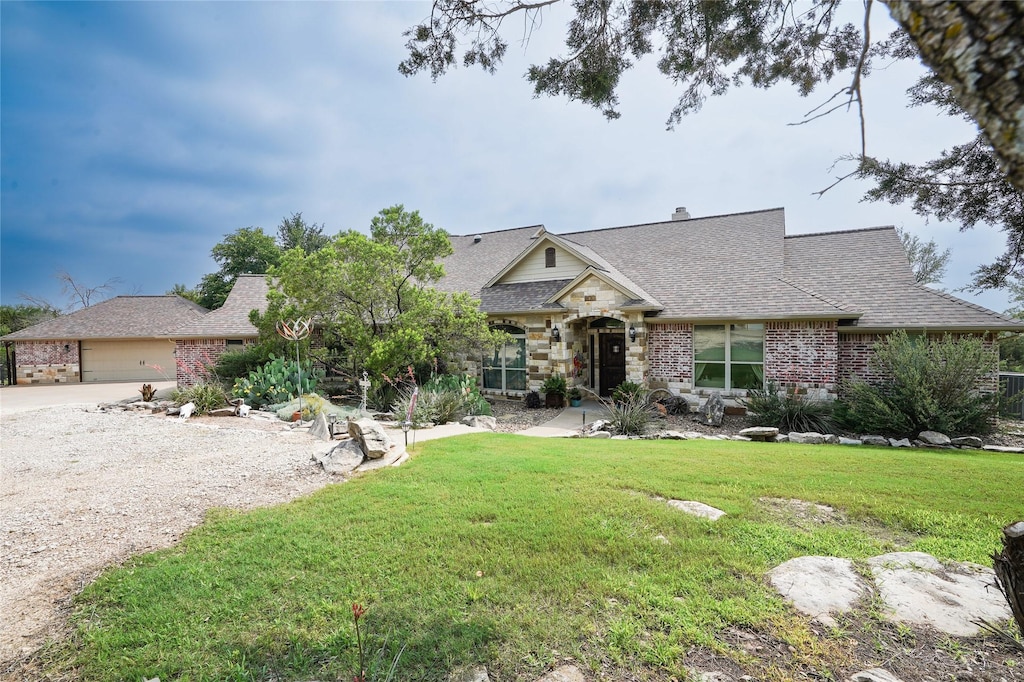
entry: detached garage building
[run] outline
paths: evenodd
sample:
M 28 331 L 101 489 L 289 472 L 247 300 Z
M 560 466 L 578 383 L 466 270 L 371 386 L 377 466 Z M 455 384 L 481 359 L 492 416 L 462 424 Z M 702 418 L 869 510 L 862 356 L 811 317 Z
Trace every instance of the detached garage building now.
M 17 384 L 42 384 L 83 382 L 160 381 L 176 375 L 175 343 L 166 336 L 175 329 L 195 322 L 208 313 L 206 309 L 179 296 L 160 296 L 119 296 L 69 314 L 31 326 L 0 338 L 13 353 Z

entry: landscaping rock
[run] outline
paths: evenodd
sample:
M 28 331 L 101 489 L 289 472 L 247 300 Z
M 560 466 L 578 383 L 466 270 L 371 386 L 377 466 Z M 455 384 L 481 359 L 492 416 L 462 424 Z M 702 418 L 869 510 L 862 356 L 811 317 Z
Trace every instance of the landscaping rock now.
M 393 445 L 391 440 L 380 424 L 371 419 L 363 418 L 356 420 L 349 421 L 348 426 L 349 435 L 359 443 L 368 459 L 377 459 L 386 455 Z
M 611 439 L 611 433 L 607 431 L 597 431 L 587 434 L 587 437 L 592 438 L 607 439 Z
M 823 434 L 823 443 L 828 444 L 832 444 L 834 445 L 839 443 L 839 437 L 834 434 Z
M 856 673 L 849 678 L 849 682 L 903 682 L 901 679 L 881 668 L 873 668 Z
M 697 501 L 667 500 L 669 505 L 686 513 L 696 516 L 709 519 L 713 521 L 717 520 L 726 514 L 724 511 L 718 509 Z
M 360 445 L 354 439 L 348 439 L 340 443 L 334 448 L 322 455 L 314 455 L 312 459 L 321 465 L 326 473 L 337 475 L 345 475 L 350 473 L 364 461 L 364 454 Z
M 769 580 L 782 596 L 792 603 L 797 610 L 828 626 L 834 626 L 836 622 L 833 615 L 850 611 L 858 600 L 869 594 L 869 590 L 854 570 L 852 560 L 834 557 L 806 556 L 792 559 L 781 564 L 768 573 Z
M 878 435 L 864 435 L 861 439 L 865 445 L 876 446 L 889 446 L 889 439 Z
M 909 439 L 905 438 L 901 439 L 890 438 L 888 441 L 890 446 L 895 448 L 899 448 L 904 447 L 909 448 L 913 446 Z
M 187 420 L 191 416 L 195 409 L 195 403 L 189 402 L 181 406 L 179 410 L 178 415 L 179 419 L 183 420 Z
M 325 414 L 321 412 L 313 420 L 312 424 L 309 429 L 309 434 L 313 437 L 325 441 L 332 441 L 332 434 Z
M 1024 448 L 1018 447 L 1014 447 L 990 445 L 985 445 L 982 449 L 986 451 L 1016 454 L 1024 453 Z
M 820 444 L 824 443 L 825 439 L 824 435 L 816 432 L 789 432 L 789 442 L 803 444 Z
M 886 603 L 892 620 L 917 625 L 925 625 L 954 636 L 969 637 L 979 634 L 980 627 L 973 622 L 982 619 L 996 622 L 1013 617 L 1008 604 L 996 585 L 993 569 L 972 564 L 957 564 L 948 570 L 930 555 L 919 552 L 896 552 L 868 559 L 879 593 Z
M 982 448 L 984 444 L 981 438 L 973 436 L 965 436 L 951 439 L 951 444 L 957 447 L 966 448 Z
M 375 459 L 366 459 L 355 469 L 355 473 L 361 473 L 378 469 L 390 466 L 397 466 L 407 460 L 408 456 L 406 450 L 402 447 L 396 446 L 383 456 Z
M 780 443 L 784 443 L 789 442 L 789 434 L 780 434 L 774 437 L 773 442 Z
M 494 432 L 497 428 L 497 421 L 493 416 L 485 415 L 470 415 L 462 418 L 461 423 L 468 426 L 478 428 L 485 428 Z
M 679 440 L 687 440 L 686 435 L 680 432 L 670 430 L 661 432 L 658 436 L 660 439 Z
M 839 437 L 838 444 L 846 446 L 859 446 L 863 444 L 862 440 L 857 439 L 853 439 L 844 437 Z
M 918 435 L 918 439 L 924 443 L 929 445 L 940 446 L 947 446 L 951 444 L 951 439 L 944 434 L 934 431 L 923 431 Z
M 744 436 L 756 441 L 764 441 L 768 439 L 776 437 L 779 433 L 779 429 L 774 427 L 755 426 L 743 429 L 739 433 L 740 436 Z
M 721 427 L 725 411 L 725 405 L 720 393 L 716 391 L 712 393 L 698 411 L 697 422 L 708 426 Z

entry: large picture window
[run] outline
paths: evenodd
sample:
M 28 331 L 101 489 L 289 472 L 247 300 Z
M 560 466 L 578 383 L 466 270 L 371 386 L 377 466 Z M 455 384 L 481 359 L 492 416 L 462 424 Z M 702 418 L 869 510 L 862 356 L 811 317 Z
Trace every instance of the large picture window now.
M 498 325 L 493 328 L 507 333 L 513 337 L 506 343 L 496 348 L 492 355 L 483 357 L 483 388 L 488 389 L 507 391 L 525 391 L 527 387 L 526 372 L 526 337 L 525 330 L 510 325 Z
M 740 389 L 759 389 L 764 387 L 764 324 L 733 324 L 729 325 L 698 325 L 694 327 L 694 370 L 695 386 L 699 388 L 716 388 L 725 390 Z

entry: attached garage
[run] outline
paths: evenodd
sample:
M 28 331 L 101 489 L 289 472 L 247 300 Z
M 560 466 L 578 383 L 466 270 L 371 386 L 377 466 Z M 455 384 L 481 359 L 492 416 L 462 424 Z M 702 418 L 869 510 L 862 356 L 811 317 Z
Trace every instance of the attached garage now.
M 110 341 L 94 339 L 81 341 L 81 369 L 83 382 L 152 381 L 160 381 L 174 376 L 175 359 L 174 354 L 174 343 L 167 340 L 114 340 Z
M 83 382 L 158 381 L 175 376 L 174 341 L 166 337 L 172 330 L 200 319 L 210 311 L 180 296 L 120 296 L 26 328 L 0 338 L 13 352 L 17 383 L 21 385 Z

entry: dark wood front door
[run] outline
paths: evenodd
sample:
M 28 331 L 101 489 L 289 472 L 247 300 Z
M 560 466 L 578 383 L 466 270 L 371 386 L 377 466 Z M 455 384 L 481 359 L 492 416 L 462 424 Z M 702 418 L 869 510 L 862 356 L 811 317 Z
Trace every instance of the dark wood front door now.
M 599 334 L 599 350 L 600 396 L 610 396 L 613 390 L 625 380 L 625 335 L 621 333 Z

